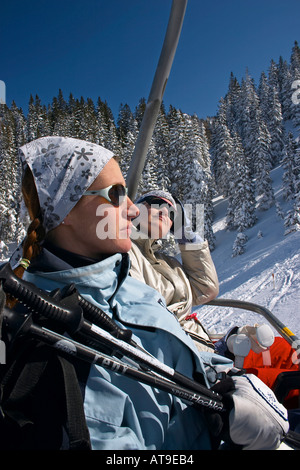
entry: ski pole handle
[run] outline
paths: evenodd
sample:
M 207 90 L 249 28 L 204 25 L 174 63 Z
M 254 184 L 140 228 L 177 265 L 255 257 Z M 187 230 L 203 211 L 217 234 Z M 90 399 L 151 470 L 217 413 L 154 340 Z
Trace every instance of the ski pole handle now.
M 44 291 L 36 287 L 35 285 L 17 277 L 14 273 L 9 263 L 7 263 L 0 271 L 0 278 L 4 292 L 9 293 L 33 312 L 48 319 L 59 322 L 64 325 L 68 333 L 72 334 L 79 330 L 83 323 L 83 317 L 81 308 L 76 300 L 75 296 L 64 299 L 58 302 L 52 297 Z
M 65 326 L 67 331 L 72 334 L 82 329 L 84 321 L 84 313 L 88 320 L 108 331 L 116 337 L 128 342 L 136 343 L 131 341 L 132 332 L 128 329 L 122 329 L 103 311 L 80 296 L 74 285 L 67 286 L 63 291 L 58 290 L 52 295 L 38 288 L 33 284 L 17 277 L 8 262 L 0 271 L 0 278 L 5 292 L 10 294 L 37 314 L 42 315 L 51 320 L 61 322 Z
M 134 341 L 131 339 L 132 335 L 132 331 L 130 329 L 126 329 L 119 327 L 116 322 L 99 307 L 89 302 L 79 294 L 76 288 L 75 284 L 71 284 L 65 287 L 60 293 L 62 298 L 66 297 L 70 295 L 76 294 L 78 298 L 78 302 L 83 311 L 83 315 L 87 320 L 112 334 L 113 336 L 131 344 L 136 345 Z

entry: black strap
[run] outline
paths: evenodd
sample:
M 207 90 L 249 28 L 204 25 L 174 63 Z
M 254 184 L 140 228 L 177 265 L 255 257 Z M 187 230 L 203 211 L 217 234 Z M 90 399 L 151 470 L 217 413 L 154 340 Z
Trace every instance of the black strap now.
M 74 366 L 69 361 L 58 355 L 64 377 L 65 389 L 65 395 L 67 411 L 67 421 L 70 450 L 85 450 L 91 449 L 89 434 L 85 419 L 84 410 L 82 403 L 82 394 L 78 382 Z
M 56 418 L 65 427 L 68 437 L 68 443 L 67 448 L 71 450 L 87 450 L 91 448 L 88 430 L 85 419 L 83 405 L 83 399 L 74 365 L 67 359 L 61 356 L 54 350 L 43 344 L 28 343 L 24 349 L 14 360 L 8 369 L 6 374 L 1 381 L 1 401 L 2 415 L 19 430 L 23 431 L 29 443 L 24 445 L 35 447 L 35 445 L 43 447 L 44 443 L 51 448 L 52 438 L 54 448 L 60 444 L 56 431 L 60 425 L 54 422 Z M 25 428 L 28 424 L 33 433 L 32 442 L 29 437 L 30 433 Z M 44 432 L 45 436 L 38 436 Z M 43 415 L 45 416 L 43 424 Z

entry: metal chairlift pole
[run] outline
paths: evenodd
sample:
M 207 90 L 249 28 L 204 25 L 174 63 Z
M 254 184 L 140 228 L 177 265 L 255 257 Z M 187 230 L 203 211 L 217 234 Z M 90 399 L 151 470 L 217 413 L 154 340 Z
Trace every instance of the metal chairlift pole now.
M 134 199 L 137 191 L 138 185 L 144 166 L 149 146 L 162 102 L 163 96 L 175 54 L 181 31 L 187 3 L 187 0 L 173 0 L 167 29 L 161 53 L 144 114 L 127 176 L 128 195 L 132 199 Z

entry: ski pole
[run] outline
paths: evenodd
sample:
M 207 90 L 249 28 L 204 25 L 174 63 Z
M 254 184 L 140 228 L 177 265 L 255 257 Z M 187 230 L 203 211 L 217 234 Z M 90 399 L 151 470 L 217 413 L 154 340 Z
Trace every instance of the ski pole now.
M 267 319 L 267 320 L 286 341 L 293 347 L 293 345 L 299 346 L 300 342 L 299 338 L 286 326 L 274 315 L 271 311 L 264 307 L 256 304 L 245 301 L 232 300 L 230 299 L 217 298 L 207 303 L 207 305 L 213 305 L 218 306 L 238 308 L 253 311 L 263 316 Z
M 73 289 L 70 296 L 62 298 L 57 291 L 53 297 L 33 284 L 16 277 L 8 265 L 0 271 L 0 279 L 2 279 L 4 291 L 9 293 L 25 304 L 31 311 L 36 313 L 39 317 L 43 317 L 56 323 L 68 333 L 71 337 L 95 348 L 108 350 L 110 354 L 125 356 L 135 360 L 144 367 L 147 367 L 154 370 L 163 376 L 177 381 L 182 384 L 190 387 L 199 393 L 204 392 L 215 398 L 216 394 L 197 382 L 181 374 L 158 360 L 147 352 L 136 347 L 136 343 L 129 344 L 121 339 L 115 337 L 108 332 L 88 321 L 83 317 L 81 308 L 78 302 L 78 295 Z
M 116 373 L 132 378 L 152 387 L 158 388 L 161 390 L 188 401 L 192 404 L 209 408 L 215 411 L 225 411 L 224 406 L 218 394 L 214 394 L 212 399 L 209 393 L 200 394 L 175 382 L 159 376 L 155 374 L 137 369 L 126 363 L 93 349 L 74 340 L 41 326 L 35 324 L 32 319 L 32 315 L 28 315 L 24 316 L 12 310 L 4 309 L 4 324 L 6 328 L 6 336 L 10 337 L 12 342 L 16 337 L 20 338 L 28 336 L 41 341 L 68 356 L 75 357 L 90 364 L 96 364 Z M 207 388 L 205 392 L 210 392 Z
M 12 338 L 28 336 L 41 341 L 68 357 L 74 357 L 87 363 L 98 365 L 108 370 L 128 377 L 171 394 L 188 402 L 193 405 L 205 408 L 215 412 L 224 412 L 226 409 L 222 401 L 217 398 L 213 399 L 190 390 L 168 380 L 134 368 L 128 364 L 99 352 L 92 349 L 60 334 L 34 324 L 31 315 L 24 317 L 11 310 L 4 308 L 4 322 L 8 335 Z M 300 449 L 300 441 L 299 434 L 291 431 L 290 430 L 283 441 L 289 445 L 296 449 Z

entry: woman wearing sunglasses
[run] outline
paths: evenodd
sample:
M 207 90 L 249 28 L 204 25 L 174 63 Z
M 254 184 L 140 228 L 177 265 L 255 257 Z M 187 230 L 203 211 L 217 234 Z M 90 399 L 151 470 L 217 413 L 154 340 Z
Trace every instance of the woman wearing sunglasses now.
M 213 351 L 214 347 L 203 327 L 195 315 L 191 315 L 192 307 L 203 304 L 216 297 L 219 290 L 218 278 L 208 245 L 198 234 L 186 230 L 184 236 L 182 235 L 184 215 L 183 207 L 178 200 L 176 201 L 170 193 L 160 190 L 155 190 L 146 193 L 137 199 L 136 203 L 140 209 L 140 214 L 137 220 L 139 227 L 139 232 L 133 231 L 133 244 L 129 253 L 132 265 L 130 272 L 131 276 L 146 283 L 160 292 L 166 300 L 168 309 L 176 315 L 183 329 L 189 333 L 198 349 L 202 351 Z M 161 246 L 159 239 L 165 238 L 169 231 L 173 229 L 173 223 L 176 227 L 176 240 L 179 244 L 182 264 L 176 258 L 160 253 Z M 144 207 L 148 212 L 143 211 Z
M 45 290 L 52 291 L 74 284 L 81 295 L 105 311 L 122 327 L 131 329 L 134 342 L 166 365 L 191 378 L 197 373 L 203 382 L 210 386 L 210 378 L 205 371 L 207 366 L 210 371 L 231 367 L 231 361 L 213 354 L 205 354 L 205 363 L 190 337 L 184 333 L 176 318 L 169 313 L 160 294 L 152 288 L 128 275 L 130 265 L 128 253 L 131 246 L 130 236 L 132 220 L 138 213 L 137 208 L 127 196 L 123 176 L 111 152 L 98 145 L 71 138 L 59 137 L 44 137 L 21 147 L 20 156 L 23 166 L 22 192 L 31 220 L 26 238 L 22 244 L 23 256 L 18 249 L 11 261 L 13 265 L 20 256 L 15 273 Z M 178 397 L 99 366 L 80 363 L 73 361 L 80 379 L 84 398 L 84 411 L 92 449 L 107 450 L 180 450 L 211 449 L 211 441 L 207 423 L 202 410 L 188 405 Z M 276 447 L 282 437 L 283 431 L 274 420 L 268 418 L 268 432 L 263 441 L 263 446 Z M 265 422 L 254 423 L 241 438 L 241 432 L 237 433 L 237 442 L 251 448 L 253 442 L 255 447 L 257 431 L 266 426 Z M 36 448 L 41 448 L 48 439 L 42 433 L 36 432 Z M 244 407 L 239 407 L 237 427 L 241 427 Z M 257 416 L 260 417 L 262 404 L 258 407 Z

